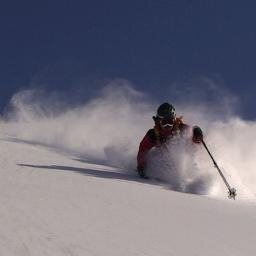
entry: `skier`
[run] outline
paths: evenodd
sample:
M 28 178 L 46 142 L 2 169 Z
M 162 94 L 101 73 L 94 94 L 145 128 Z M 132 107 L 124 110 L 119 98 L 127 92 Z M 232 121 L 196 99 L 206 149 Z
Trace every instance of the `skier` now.
M 137 169 L 139 176 L 143 178 L 147 178 L 145 173 L 146 163 L 146 157 L 148 152 L 154 147 L 159 147 L 164 146 L 166 142 L 175 137 L 179 136 L 184 137 L 188 136 L 188 131 L 189 133 L 190 126 L 182 122 L 182 117 L 176 117 L 175 108 L 170 104 L 166 102 L 160 105 L 157 110 L 157 115 L 152 117 L 155 123 L 154 128 L 149 130 L 148 131 L 142 140 L 140 144 L 138 153 L 137 158 Z M 199 126 L 194 126 L 193 129 L 192 141 L 195 143 L 200 143 L 203 139 L 203 135 L 202 131 Z

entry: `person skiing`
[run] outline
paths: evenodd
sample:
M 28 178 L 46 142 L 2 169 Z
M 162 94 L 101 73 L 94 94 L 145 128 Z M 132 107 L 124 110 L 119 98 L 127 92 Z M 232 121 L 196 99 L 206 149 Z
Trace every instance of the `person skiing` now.
M 155 123 L 154 128 L 149 130 L 148 131 L 140 143 L 138 152 L 137 157 L 137 169 L 139 176 L 143 178 L 147 178 L 145 173 L 146 165 L 146 157 L 149 151 L 154 147 L 161 147 L 170 140 L 175 137 L 179 136 L 184 137 L 188 136 L 189 130 L 190 130 L 190 126 L 182 122 L 182 117 L 176 117 L 175 108 L 169 103 L 165 102 L 158 107 L 157 111 L 157 115 L 152 117 Z M 193 128 L 192 141 L 195 143 L 200 143 L 203 139 L 203 135 L 202 131 L 199 126 L 194 126 Z

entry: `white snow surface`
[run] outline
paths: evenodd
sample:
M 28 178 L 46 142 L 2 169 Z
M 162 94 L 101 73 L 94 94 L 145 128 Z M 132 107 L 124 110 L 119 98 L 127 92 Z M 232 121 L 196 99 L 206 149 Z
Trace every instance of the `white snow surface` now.
M 157 104 L 149 99 L 147 95 L 136 90 L 126 81 L 116 80 L 107 85 L 96 97 L 77 105 L 71 105 L 64 99 L 59 101 L 58 96 L 34 90 L 26 90 L 18 92 L 13 96 L 8 107 L 0 118 L 0 240 L 0 256 L 16 255 L 21 256 L 51 256 L 70 255 L 75 256 L 98 255 L 123 256 L 138 255 L 147 256 L 166 255 L 170 256 L 231 255 L 256 255 L 256 186 L 255 159 L 256 145 L 255 140 L 256 122 L 244 120 L 233 114 L 232 105 L 233 98 L 225 94 L 213 82 L 208 83 L 210 89 L 217 93 L 217 101 L 201 103 L 193 97 L 191 102 L 184 96 L 185 102 L 179 101 L 175 103 L 177 114 L 181 113 L 184 117 L 185 122 L 192 126 L 197 124 L 202 128 L 206 142 L 231 186 L 236 188 L 238 193 L 236 201 L 227 199 L 227 190 L 202 145 L 194 145 L 190 140 L 173 140 L 167 146 L 168 152 L 162 153 L 157 150 L 151 151 L 147 168 L 147 174 L 165 182 L 144 180 L 139 178 L 135 172 L 136 164 L 136 155 L 140 141 L 152 124 L 151 118 L 155 113 Z
M 139 179 L 135 173 L 124 172 L 117 168 L 90 162 L 85 159 L 78 159 L 70 154 L 57 151 L 52 148 L 2 136 L 0 143 L 0 176 L 0 255 L 39 256 L 52 255 L 56 256 L 71 255 L 75 256 L 96 255 L 149 256 L 164 255 L 173 256 L 228 255 L 251 256 L 256 254 L 256 206 L 253 202 L 237 200 L 225 200 L 207 196 L 194 195 L 172 191 L 164 184 Z

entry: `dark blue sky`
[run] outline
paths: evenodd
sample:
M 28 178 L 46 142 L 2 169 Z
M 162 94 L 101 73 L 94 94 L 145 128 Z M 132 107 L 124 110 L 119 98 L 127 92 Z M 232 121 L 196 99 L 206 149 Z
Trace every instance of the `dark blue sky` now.
M 91 84 L 95 86 L 98 79 L 125 78 L 136 84 L 137 88 L 161 99 L 165 93 L 169 84 L 179 81 L 183 82 L 201 76 L 209 77 L 226 86 L 233 93 L 239 96 L 242 103 L 241 112 L 245 118 L 256 119 L 256 113 L 254 101 L 256 76 L 256 17 L 255 13 L 256 5 L 255 1 L 246 1 L 166 0 L 151 0 L 124 1 L 120 0 L 96 1 L 69 1 L 65 0 L 57 1 L 10 1 L 1 4 L 0 13 L 0 91 L 1 109 L 5 106 L 12 94 L 20 88 L 43 85 L 49 90 L 71 91 L 75 88 Z

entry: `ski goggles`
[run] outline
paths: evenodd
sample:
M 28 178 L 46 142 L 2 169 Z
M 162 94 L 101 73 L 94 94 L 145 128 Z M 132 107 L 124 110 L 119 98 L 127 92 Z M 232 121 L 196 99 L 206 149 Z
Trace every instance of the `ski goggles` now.
M 164 128 L 172 128 L 174 125 L 174 119 L 172 118 L 168 118 L 170 119 L 160 119 L 160 125 Z

